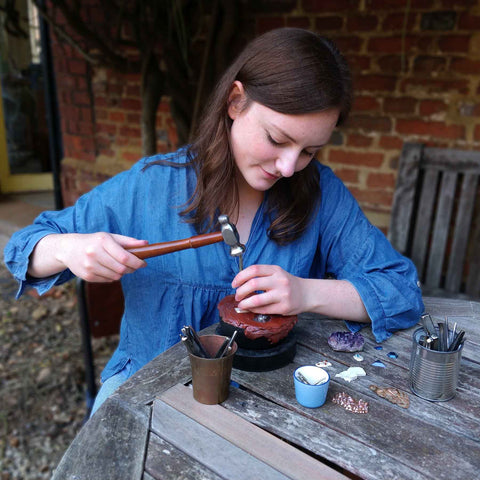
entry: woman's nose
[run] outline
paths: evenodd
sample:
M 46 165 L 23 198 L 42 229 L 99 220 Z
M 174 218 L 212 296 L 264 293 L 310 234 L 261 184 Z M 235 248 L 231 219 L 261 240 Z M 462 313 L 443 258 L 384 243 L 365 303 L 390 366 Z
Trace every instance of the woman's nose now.
M 298 153 L 293 151 L 285 151 L 280 155 L 278 157 L 275 166 L 277 171 L 284 177 L 291 177 L 295 172 L 295 168 L 298 158 Z

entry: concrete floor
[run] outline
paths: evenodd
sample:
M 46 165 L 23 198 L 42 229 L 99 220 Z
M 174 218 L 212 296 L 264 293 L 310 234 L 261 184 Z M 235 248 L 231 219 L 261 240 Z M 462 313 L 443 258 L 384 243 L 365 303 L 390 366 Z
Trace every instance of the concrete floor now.
M 42 211 L 55 209 L 54 195 L 53 192 L 43 192 L 39 193 L 17 194 L 0 195 L 0 250 L 3 261 L 3 250 L 11 235 L 19 229 L 32 223 L 33 221 Z

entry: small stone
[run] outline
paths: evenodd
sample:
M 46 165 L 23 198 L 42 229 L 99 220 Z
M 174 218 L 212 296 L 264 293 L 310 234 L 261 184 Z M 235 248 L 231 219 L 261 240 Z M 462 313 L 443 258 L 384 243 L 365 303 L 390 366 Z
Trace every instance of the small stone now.
M 350 332 L 333 332 L 328 339 L 328 343 L 331 348 L 336 351 L 353 352 L 362 350 L 365 342 L 362 334 L 358 332 L 354 333 Z
M 375 360 L 372 364 L 372 366 L 374 366 L 382 368 L 386 368 L 385 364 L 381 361 L 379 360 Z
M 336 393 L 332 399 L 333 403 L 335 403 L 341 406 L 346 410 L 355 413 L 364 414 L 368 413 L 368 402 L 361 399 L 356 400 L 345 392 Z
M 45 382 L 51 375 L 51 369 L 48 367 L 43 367 L 39 372 L 36 378 L 36 383 L 41 384 Z
M 48 310 L 43 306 L 38 306 L 32 313 L 32 318 L 35 320 L 39 320 L 43 318 L 48 315 Z
M 389 352 L 387 355 L 387 357 L 394 359 L 398 358 L 398 354 L 395 352 Z
M 376 350 L 383 350 L 383 346 L 379 345 L 374 347 Z
M 358 362 L 360 362 L 364 360 L 364 357 L 358 353 L 357 353 L 353 355 L 353 359 L 357 361 Z
M 381 387 L 374 385 L 370 385 L 369 388 L 373 391 L 379 396 L 386 399 L 386 400 L 403 408 L 408 409 L 409 407 L 409 399 L 408 395 L 404 392 L 396 388 L 390 387 Z
M 327 368 L 332 366 L 331 362 L 328 362 L 327 360 L 323 360 L 318 362 L 315 364 L 317 367 L 323 368 Z
M 349 367 L 348 369 L 339 373 L 334 376 L 338 377 L 350 382 L 354 380 L 360 376 L 365 376 L 366 374 L 365 370 L 363 368 L 359 367 Z

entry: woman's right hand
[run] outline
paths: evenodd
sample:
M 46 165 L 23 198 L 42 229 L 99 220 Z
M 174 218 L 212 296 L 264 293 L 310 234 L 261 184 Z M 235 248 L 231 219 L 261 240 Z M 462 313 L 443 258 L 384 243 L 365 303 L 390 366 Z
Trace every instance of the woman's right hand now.
M 146 262 L 138 258 L 125 249 L 147 245 L 147 240 L 139 240 L 131 237 L 103 232 L 98 232 L 91 234 L 54 234 L 46 236 L 38 242 L 30 258 L 28 273 L 32 276 L 41 278 L 55 274 L 67 268 L 71 270 L 75 275 L 89 282 L 110 282 L 118 280 L 124 275 L 146 266 Z

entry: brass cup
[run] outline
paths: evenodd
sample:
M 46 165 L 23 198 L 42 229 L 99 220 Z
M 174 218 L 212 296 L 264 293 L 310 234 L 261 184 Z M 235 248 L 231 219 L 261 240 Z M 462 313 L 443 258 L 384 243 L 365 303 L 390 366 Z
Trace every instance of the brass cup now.
M 210 405 L 222 403 L 228 398 L 231 373 L 234 355 L 237 349 L 237 344 L 233 342 L 231 350 L 229 354 L 221 358 L 202 358 L 189 353 L 192 374 L 193 392 L 194 399 L 201 403 Z M 198 338 L 209 355 L 214 356 L 224 342 L 228 337 L 217 335 L 205 335 Z

